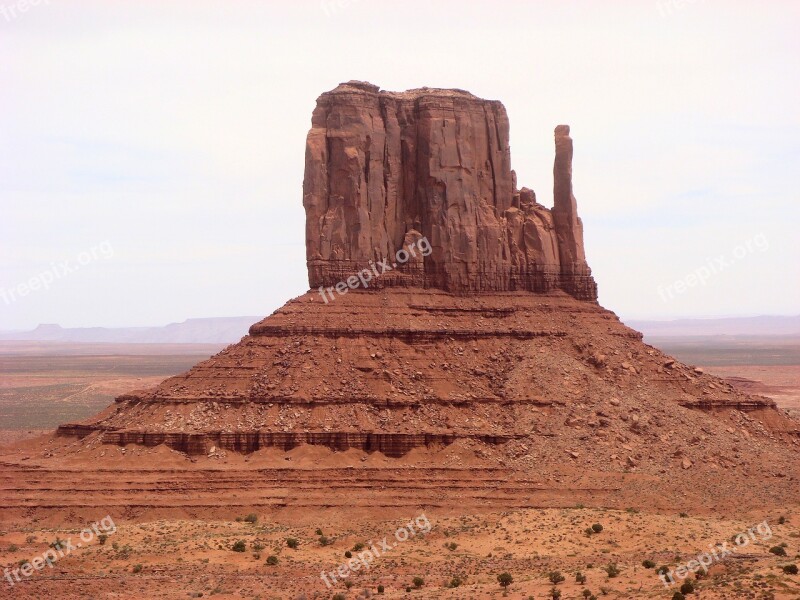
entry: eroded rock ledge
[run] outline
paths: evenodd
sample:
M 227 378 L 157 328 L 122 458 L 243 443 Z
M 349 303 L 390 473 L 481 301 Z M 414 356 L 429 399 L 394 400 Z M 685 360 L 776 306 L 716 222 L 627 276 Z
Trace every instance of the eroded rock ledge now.
M 370 285 L 432 287 L 456 293 L 526 290 L 540 292 L 560 289 L 581 300 L 597 300 L 597 288 L 585 258 L 582 227 L 572 189 L 572 141 L 566 124 L 555 129 L 554 204 L 552 211 L 538 202 L 531 188 L 516 189 L 516 175 L 511 169 L 508 116 L 501 102 L 485 100 L 461 90 L 422 88 L 400 93 L 381 91 L 373 84 L 351 81 L 319 96 L 307 138 L 304 186 L 308 272 L 311 288 L 333 286 L 362 269 L 387 259 L 391 265 L 397 251 L 424 237 L 431 243 L 430 255 L 416 257 Z

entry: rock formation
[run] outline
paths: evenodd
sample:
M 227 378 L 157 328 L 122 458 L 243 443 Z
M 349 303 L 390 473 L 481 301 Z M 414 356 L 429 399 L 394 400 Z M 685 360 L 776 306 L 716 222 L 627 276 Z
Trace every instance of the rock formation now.
M 402 93 L 380 92 L 375 85 L 350 82 L 320 96 L 308 136 L 304 195 L 310 290 L 255 325 L 240 342 L 154 388 L 127 393 L 102 414 L 83 423 L 63 425 L 38 458 L 7 469 L 0 501 L 7 511 L 32 511 L 55 500 L 41 495 L 35 504 L 21 482 L 35 469 L 61 504 L 74 476 L 62 477 L 55 461 L 78 456 L 101 461 L 111 447 L 132 457 L 167 447 L 200 461 L 202 473 L 171 470 L 170 502 L 189 513 L 246 503 L 253 508 L 345 506 L 532 506 L 584 504 L 610 506 L 719 506 L 718 482 L 723 473 L 730 501 L 757 508 L 767 495 L 780 503 L 796 497 L 800 444 L 797 425 L 768 399 L 743 393 L 728 382 L 666 356 L 595 301 L 596 289 L 584 256 L 582 229 L 571 184 L 572 144 L 567 125 L 555 128 L 554 209 L 539 205 L 532 190 L 516 188 L 510 165 L 507 117 L 501 103 L 482 100 L 460 90 L 421 89 Z M 343 282 L 371 262 L 386 260 L 422 235 L 430 242 L 431 252 L 358 289 L 325 301 L 315 289 Z M 142 489 L 129 499 L 127 488 L 111 488 L 95 502 L 143 510 L 164 505 L 148 493 L 159 475 L 125 468 L 118 478 Z M 242 463 L 221 475 L 214 466 L 227 452 L 262 462 L 250 469 Z M 314 461 L 294 465 L 314 451 Z
M 508 116 L 501 102 L 480 99 L 465 91 L 422 88 L 401 93 L 386 92 L 371 84 L 351 81 L 319 97 L 306 143 L 306 165 L 303 189 L 309 281 L 312 288 L 332 286 L 371 264 L 390 259 L 413 238 L 425 237 L 432 246 L 431 254 L 372 284 L 433 287 L 456 293 L 526 290 L 540 292 L 562 289 L 580 300 L 596 300 L 597 291 L 584 255 L 582 226 L 572 191 L 572 144 L 567 126 L 557 126 L 553 211 L 539 204 L 531 189 L 517 190 L 510 157 Z

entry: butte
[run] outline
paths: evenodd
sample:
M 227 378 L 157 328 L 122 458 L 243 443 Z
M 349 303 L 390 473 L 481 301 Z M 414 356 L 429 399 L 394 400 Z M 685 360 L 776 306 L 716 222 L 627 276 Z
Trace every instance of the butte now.
M 95 516 L 103 511 L 134 518 L 148 515 L 231 516 L 250 510 L 298 515 L 330 508 L 409 514 L 413 507 L 447 511 L 581 505 L 656 510 L 743 511 L 795 502 L 800 488 L 800 429 L 772 400 L 739 391 L 727 382 L 665 355 L 597 303 L 597 287 L 585 257 L 582 229 L 572 185 L 573 146 L 568 125 L 556 126 L 553 207 L 544 207 L 530 188 L 518 188 L 511 164 L 508 117 L 502 104 L 455 89 L 423 88 L 397 93 L 352 80 L 318 97 L 306 143 L 303 195 L 309 291 L 254 325 L 241 341 L 154 388 L 127 393 L 94 419 L 60 426 L 55 434 L 11 449 L 3 454 L 2 510 L 5 514 Z M 350 285 L 366 269 L 372 273 L 366 284 Z M 92 494 L 71 493 L 76 485 Z

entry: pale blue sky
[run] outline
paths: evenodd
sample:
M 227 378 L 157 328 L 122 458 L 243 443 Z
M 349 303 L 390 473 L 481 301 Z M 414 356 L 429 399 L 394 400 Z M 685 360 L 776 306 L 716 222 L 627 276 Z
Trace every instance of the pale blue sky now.
M 575 144 L 574 186 L 585 228 L 588 258 L 599 284 L 601 303 L 626 318 L 800 313 L 800 254 L 797 231 L 800 220 L 800 5 L 789 1 L 768 3 L 724 1 L 548 2 L 380 2 L 373 0 L 291 2 L 44 0 L 22 12 L 13 0 L 0 0 L 0 293 L 0 329 L 31 328 L 44 321 L 71 326 L 157 325 L 192 317 L 266 314 L 307 289 L 301 190 L 305 137 L 317 95 L 349 79 L 367 80 L 393 91 L 424 86 L 461 88 L 505 103 L 511 120 L 512 163 L 521 184 L 535 189 L 541 202 L 552 204 L 553 126 L 570 123 Z M 47 271 L 58 273 L 62 262 L 81 268 L 53 277 L 47 288 L 11 296 L 9 291 Z M 700 285 L 690 277 L 721 256 L 727 265 Z

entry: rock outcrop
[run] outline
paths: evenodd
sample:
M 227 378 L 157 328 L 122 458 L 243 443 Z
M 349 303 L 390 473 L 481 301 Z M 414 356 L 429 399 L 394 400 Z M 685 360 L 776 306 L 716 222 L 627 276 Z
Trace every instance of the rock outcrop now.
M 6 511 L 33 511 L 64 500 L 61 486 L 34 505 L 21 482 L 36 468 L 49 484 L 61 461 L 135 457 L 151 451 L 198 462 L 195 470 L 177 468 L 169 471 L 170 493 L 154 482 L 161 474 L 143 469 L 117 477 L 134 485 L 98 495 L 97 505 L 162 509 L 148 489 L 167 494 L 187 512 L 227 510 L 244 488 L 248 506 L 312 509 L 368 504 L 374 508 L 406 506 L 511 507 L 588 504 L 622 507 L 669 504 L 690 494 L 697 506 L 717 506 L 720 478 L 737 505 L 760 506 L 764 494 L 784 503 L 796 498 L 800 447 L 799 426 L 767 398 L 747 394 L 726 381 L 668 357 L 594 301 L 596 289 L 586 262 L 571 180 L 572 143 L 567 126 L 556 128 L 554 208 L 544 208 L 530 189 L 516 190 L 509 160 L 508 123 L 503 106 L 457 90 L 416 90 L 399 94 L 382 92 L 370 84 L 348 83 L 320 97 L 308 138 L 304 191 L 310 281 L 314 288 L 343 281 L 372 261 L 378 262 L 425 236 L 432 250 L 379 279 L 380 283 L 326 300 L 313 288 L 254 325 L 240 342 L 153 388 L 126 393 L 94 420 L 62 426 L 35 461 L 18 463 L 4 482 L 0 500 Z M 231 459 L 230 470 L 222 478 L 214 464 Z M 59 486 L 73 485 L 71 471 Z
M 423 236 L 431 245 L 430 255 L 401 265 L 389 275 L 377 279 L 370 285 L 434 287 L 455 293 L 527 290 L 539 292 L 561 289 L 581 300 L 596 300 L 597 288 L 585 259 L 582 230 L 571 182 L 572 143 L 567 125 L 556 128 L 554 207 L 552 211 L 537 202 L 532 189 L 517 190 L 510 157 L 508 116 L 501 102 L 484 100 L 464 91 L 424 88 L 399 93 L 382 91 L 372 84 L 350 81 L 321 96 L 317 102 L 307 140 L 304 197 L 309 282 L 312 288 L 333 286 L 365 268 L 386 260 L 393 264 L 397 251 Z

